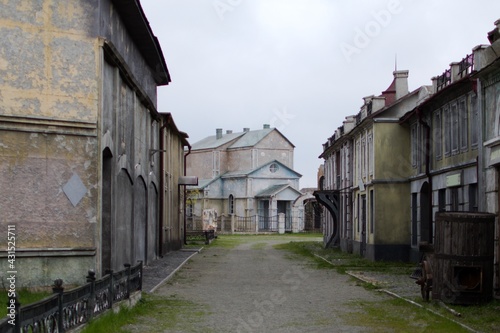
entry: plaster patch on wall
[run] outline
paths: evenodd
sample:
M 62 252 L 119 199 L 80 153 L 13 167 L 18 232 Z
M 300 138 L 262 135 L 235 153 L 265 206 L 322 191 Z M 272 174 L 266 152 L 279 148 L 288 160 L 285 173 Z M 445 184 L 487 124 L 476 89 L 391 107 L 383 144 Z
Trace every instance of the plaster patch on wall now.
M 75 208 L 81 200 L 85 195 L 87 193 L 87 189 L 83 183 L 78 175 L 74 173 L 68 182 L 63 186 L 63 190 L 66 195 Z

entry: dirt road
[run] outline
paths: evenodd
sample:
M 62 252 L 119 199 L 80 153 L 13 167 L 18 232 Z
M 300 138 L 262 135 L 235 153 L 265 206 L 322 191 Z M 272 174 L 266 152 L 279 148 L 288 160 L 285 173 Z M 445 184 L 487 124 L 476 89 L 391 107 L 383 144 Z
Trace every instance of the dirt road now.
M 273 248 L 273 244 L 292 241 L 288 236 L 279 240 L 247 237 L 245 242 L 231 249 L 215 247 L 206 248 L 181 269 L 173 279 L 156 290 L 155 295 L 177 302 L 179 306 L 184 306 L 184 310 L 177 313 L 175 326 L 162 332 L 341 332 L 366 332 L 366 328 L 353 326 L 359 302 L 377 302 L 389 297 L 365 289 L 359 286 L 348 276 L 339 274 L 332 270 L 320 270 L 313 267 L 310 261 L 302 258 L 291 258 L 288 252 Z M 146 330 L 147 323 L 143 323 L 137 330 Z

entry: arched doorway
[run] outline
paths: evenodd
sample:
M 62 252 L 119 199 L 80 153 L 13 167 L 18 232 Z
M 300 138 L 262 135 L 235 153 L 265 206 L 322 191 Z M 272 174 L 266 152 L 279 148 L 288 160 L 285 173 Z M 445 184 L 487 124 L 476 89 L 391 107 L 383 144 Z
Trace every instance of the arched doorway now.
M 134 186 L 134 220 L 133 235 L 134 257 L 134 265 L 139 260 L 146 263 L 147 235 L 147 189 L 143 177 L 138 177 Z

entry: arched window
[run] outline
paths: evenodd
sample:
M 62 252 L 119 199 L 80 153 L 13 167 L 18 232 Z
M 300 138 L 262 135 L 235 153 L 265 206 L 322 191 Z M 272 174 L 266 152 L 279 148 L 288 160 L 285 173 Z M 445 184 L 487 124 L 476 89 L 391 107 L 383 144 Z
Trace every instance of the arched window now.
M 229 214 L 234 214 L 234 198 L 232 194 L 230 196 L 229 194 L 228 205 L 228 210 Z
M 187 199 L 186 206 L 186 216 L 188 217 L 192 217 L 193 215 L 193 203 L 191 199 Z

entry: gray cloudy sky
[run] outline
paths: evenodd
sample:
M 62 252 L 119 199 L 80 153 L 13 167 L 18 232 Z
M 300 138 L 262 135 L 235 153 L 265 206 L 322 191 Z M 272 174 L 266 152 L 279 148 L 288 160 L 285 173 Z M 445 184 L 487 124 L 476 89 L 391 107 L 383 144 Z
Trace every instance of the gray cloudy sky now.
M 459 61 L 477 45 L 488 44 L 487 33 L 495 27 L 494 22 L 500 18 L 500 1 L 494 0 L 375 0 L 168 0 L 140 0 L 155 35 L 159 39 L 172 79 L 168 86 L 160 87 L 158 93 L 158 107 L 160 112 L 171 112 L 179 129 L 188 133 L 190 143 L 194 143 L 209 135 L 214 135 L 216 127 L 239 132 L 245 128 L 260 129 L 264 123 L 277 128 L 295 145 L 295 170 L 303 175 L 300 187 L 315 187 L 317 170 L 322 161 L 318 157 L 322 151 L 322 145 L 347 116 L 358 112 L 364 96 L 380 94 L 392 81 L 396 54 L 398 70 L 409 70 L 409 84 L 410 92 L 422 85 L 431 85 L 431 77 L 442 74 L 451 62 Z

